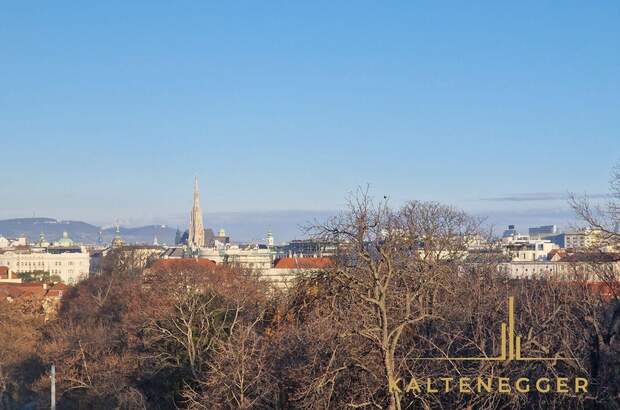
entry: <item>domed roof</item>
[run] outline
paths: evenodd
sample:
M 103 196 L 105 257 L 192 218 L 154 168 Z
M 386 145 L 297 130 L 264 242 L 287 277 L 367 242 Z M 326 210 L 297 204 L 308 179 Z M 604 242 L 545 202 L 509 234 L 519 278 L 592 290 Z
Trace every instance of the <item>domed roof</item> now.
M 62 238 L 56 242 L 56 246 L 69 247 L 73 246 L 74 244 L 73 240 L 70 239 L 67 231 L 64 231 L 63 234 Z
M 43 232 L 41 232 L 39 236 L 39 240 L 36 244 L 37 246 L 42 247 L 47 247 L 50 245 L 48 241 L 47 241 Z

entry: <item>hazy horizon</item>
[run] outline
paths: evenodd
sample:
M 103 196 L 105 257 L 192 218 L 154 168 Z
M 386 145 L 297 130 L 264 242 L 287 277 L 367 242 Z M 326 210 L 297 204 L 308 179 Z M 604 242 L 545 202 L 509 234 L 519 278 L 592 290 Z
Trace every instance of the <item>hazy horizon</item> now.
M 224 228 L 234 241 L 258 241 L 264 239 L 267 230 L 273 231 L 277 242 L 287 241 L 303 238 L 307 236 L 302 228 L 311 224 L 316 221 L 321 222 L 344 210 L 334 209 L 330 210 L 266 210 L 244 211 L 214 212 L 203 212 L 205 227 L 213 229 L 216 233 L 220 228 Z M 473 216 L 483 218 L 485 227 L 492 227 L 495 234 L 501 234 L 508 224 L 514 224 L 520 232 L 527 233 L 527 229 L 532 226 L 555 224 L 561 229 L 567 229 L 580 224 L 564 199 L 548 199 L 544 202 L 555 201 L 558 206 L 552 207 L 526 207 L 520 210 L 511 208 L 506 209 L 498 208 L 478 212 L 466 211 Z M 35 214 L 35 217 L 47 217 L 62 221 L 80 221 L 104 228 L 111 228 L 117 222 L 123 227 L 132 228 L 161 225 L 174 229 L 178 227 L 182 230 L 186 229 L 189 218 L 189 211 L 185 214 L 180 213 L 166 217 L 139 218 L 98 221 L 58 215 Z M 30 218 L 34 215 L 21 215 L 23 216 L 5 217 L 0 219 Z

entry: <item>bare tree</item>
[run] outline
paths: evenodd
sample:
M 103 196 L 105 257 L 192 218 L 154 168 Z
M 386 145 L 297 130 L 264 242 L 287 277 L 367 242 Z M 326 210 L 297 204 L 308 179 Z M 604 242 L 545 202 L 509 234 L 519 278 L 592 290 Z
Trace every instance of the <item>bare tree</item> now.
M 598 205 L 594 204 L 587 195 L 579 196 L 573 193 L 570 194 L 569 203 L 577 216 L 591 228 L 600 231 L 602 235 L 602 245 L 610 245 L 616 248 L 620 243 L 620 162 L 612 169 L 610 183 L 610 191 L 608 200 L 604 204 Z
M 145 337 L 144 342 L 146 353 L 142 358 L 153 365 L 156 371 L 166 367 L 188 368 L 193 378 L 197 378 L 203 371 L 219 339 L 233 331 L 243 306 L 233 304 L 215 293 L 206 293 L 191 289 L 175 293 L 172 306 L 163 306 L 164 311 L 148 319 L 143 329 Z
M 30 378 L 36 378 L 40 369 L 40 364 L 36 355 L 40 330 L 44 326 L 45 312 L 41 305 L 41 301 L 29 296 L 16 299 L 8 298 L 0 292 L 0 408 L 5 409 L 19 408 L 18 404 L 32 398 L 27 385 Z
M 197 380 L 197 386 L 193 388 L 188 385 L 184 393 L 188 409 L 210 409 L 214 408 L 233 409 L 267 409 L 274 408 L 274 392 L 273 387 L 275 383 L 267 353 L 265 336 L 259 333 L 257 327 L 262 320 L 260 315 L 253 323 L 241 323 L 232 331 L 228 337 L 218 340 L 217 345 L 206 370 Z
M 591 328 L 591 371 L 596 380 L 599 392 L 615 398 L 616 403 L 620 401 L 620 378 L 619 373 L 620 361 L 616 358 L 620 357 L 620 257 L 613 253 L 601 253 L 587 258 L 576 258 L 573 262 L 573 268 L 581 274 L 589 279 L 591 291 L 600 295 L 604 298 L 603 303 L 599 304 L 600 308 L 592 311 L 586 317 L 586 321 Z M 602 205 L 593 204 L 589 197 L 585 195 L 581 197 L 571 194 L 569 202 L 577 216 L 591 228 L 601 233 L 601 242 L 596 244 L 597 248 L 616 252 L 620 250 L 620 161 L 612 170 L 611 174 L 609 199 Z
M 338 243 L 346 250 L 331 273 L 332 279 L 342 286 L 340 296 L 334 299 L 334 305 L 346 315 L 344 319 L 355 326 L 345 327 L 340 337 L 361 340 L 366 344 L 365 351 L 350 357 L 355 367 L 363 369 L 378 381 L 382 380 L 376 388 L 368 387 L 369 394 L 362 403 L 353 401 L 347 404 L 352 407 L 371 406 L 401 409 L 402 391 L 399 385 L 405 361 L 401 355 L 403 334 L 415 324 L 430 323 L 431 319 L 440 319 L 433 308 L 439 292 L 450 292 L 449 281 L 459 272 L 455 264 L 466 252 L 466 238 L 476 233 L 477 223 L 462 213 L 452 208 L 433 203 L 410 202 L 397 212 L 392 211 L 385 201 L 375 205 L 365 190 L 359 190 L 349 201 L 349 211 L 326 224 L 316 228 L 317 234 L 324 239 Z M 386 403 L 382 402 L 381 395 L 386 398 Z M 375 356 L 379 361 L 368 360 Z

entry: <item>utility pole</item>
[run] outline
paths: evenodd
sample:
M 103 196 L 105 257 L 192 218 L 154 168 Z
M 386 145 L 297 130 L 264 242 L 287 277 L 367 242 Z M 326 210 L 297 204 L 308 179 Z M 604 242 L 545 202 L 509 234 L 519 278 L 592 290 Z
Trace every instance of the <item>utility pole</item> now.
M 55 390 L 55 367 L 53 363 L 51 366 L 51 372 L 50 376 L 51 382 L 51 410 L 55 410 L 56 409 Z

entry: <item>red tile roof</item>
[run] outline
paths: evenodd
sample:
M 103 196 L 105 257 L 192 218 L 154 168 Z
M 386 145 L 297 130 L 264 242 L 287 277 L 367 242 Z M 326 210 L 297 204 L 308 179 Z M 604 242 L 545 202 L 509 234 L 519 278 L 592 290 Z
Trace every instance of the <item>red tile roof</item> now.
M 578 252 L 580 253 L 568 254 L 560 260 L 563 262 L 582 262 L 605 263 L 616 262 L 620 261 L 620 254 L 616 253 L 594 252 Z
M 620 285 L 616 283 L 595 282 L 591 282 L 586 285 L 590 290 L 600 295 L 604 300 L 609 301 L 620 292 Z
M 567 255 L 567 253 L 565 249 L 552 249 L 548 254 L 548 260 L 553 260 L 553 258 L 557 255 L 556 261 L 559 260 Z
M 280 269 L 322 269 L 327 268 L 333 265 L 333 261 L 331 258 L 323 257 L 285 257 L 276 261 L 275 266 L 273 267 Z
M 154 262 L 151 268 L 155 270 L 168 269 L 176 269 L 199 267 L 211 267 L 216 265 L 216 262 L 208 259 L 201 258 L 197 259 L 160 259 Z
M 0 283 L 0 297 L 8 297 L 15 298 L 25 296 L 33 296 L 38 298 L 51 297 L 60 297 L 69 287 L 63 283 L 49 284 L 45 286 L 41 283 Z

